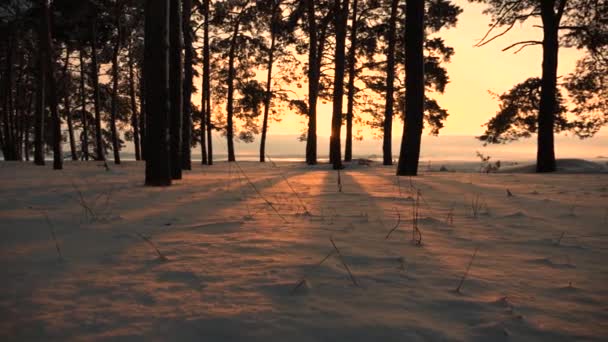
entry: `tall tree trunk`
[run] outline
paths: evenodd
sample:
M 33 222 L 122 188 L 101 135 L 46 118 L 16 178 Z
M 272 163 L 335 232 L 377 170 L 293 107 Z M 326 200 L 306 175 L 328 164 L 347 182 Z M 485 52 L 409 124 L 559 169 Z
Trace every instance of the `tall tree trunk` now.
M 169 25 L 170 35 L 170 51 L 169 53 L 170 63 L 169 67 L 170 71 L 169 77 L 170 95 L 170 147 L 171 163 L 172 179 L 182 179 L 181 159 L 182 147 L 182 137 L 183 95 L 182 91 L 183 81 L 183 66 L 181 53 L 183 44 L 182 38 L 182 25 L 181 0 L 170 0 L 170 21 Z
M 11 30 L 12 25 L 9 25 L 9 31 L 6 38 L 6 70 L 3 79 L 6 81 L 4 85 L 3 129 L 3 142 L 2 147 L 5 160 L 16 160 L 15 151 L 15 141 L 12 121 L 13 121 L 12 95 L 13 83 L 12 79 L 13 69 L 13 63 L 12 59 L 13 55 L 13 48 L 12 43 L 14 39 L 12 29 Z
M 398 4 L 399 0 L 391 0 L 391 12 L 389 22 L 388 45 L 387 56 L 386 79 L 386 87 L 385 110 L 383 129 L 383 165 L 392 165 L 392 128 L 394 100 L 395 59 L 396 31 L 396 27 Z
M 146 154 L 146 161 L 145 184 L 149 186 L 170 186 L 172 181 L 170 162 L 169 139 L 169 114 L 170 110 L 169 97 L 169 67 L 168 63 L 169 33 L 169 0 L 145 0 L 145 27 L 144 68 L 146 123 L 146 150 L 152 152 Z
M 270 24 L 271 44 L 269 50 L 267 68 L 266 89 L 264 101 L 263 123 L 262 128 L 260 144 L 260 162 L 265 162 L 265 155 L 266 139 L 267 135 L 269 114 L 272 95 L 272 74 L 276 41 L 276 35 L 279 29 L 278 26 L 277 14 L 280 2 L 276 1 L 273 5 Z
M 73 161 L 77 161 L 76 145 L 75 143 L 73 126 L 71 110 L 70 111 L 69 86 L 71 83 L 71 79 L 69 69 L 68 71 L 69 66 L 70 50 L 66 47 L 66 58 L 63 73 L 63 77 L 65 90 L 64 99 L 65 115 L 68 127 L 68 131 L 70 147 L 71 156 Z
M 212 125 L 211 122 L 211 103 L 210 80 L 210 58 L 209 35 L 209 14 L 210 0 L 203 0 L 204 11 L 203 9 L 204 22 L 203 63 L 203 97 L 205 102 L 204 109 L 204 115 L 202 119 L 206 120 L 205 125 L 207 129 L 207 165 L 213 165 Z
M 334 169 L 338 169 L 342 168 L 341 159 L 341 138 L 342 116 L 342 110 L 344 87 L 345 51 L 346 27 L 349 3 L 349 0 L 335 0 L 336 13 L 335 18 L 336 44 L 335 42 L 335 71 L 333 95 L 333 105 L 330 144 L 330 160 Z
M 129 91 L 131 111 L 132 114 L 131 119 L 131 124 L 133 131 L 133 138 L 135 153 L 135 157 L 137 161 L 141 160 L 140 140 L 139 127 L 136 98 L 135 85 L 134 63 L 132 53 L 132 43 L 129 47 L 128 56 L 129 80 Z
M 44 36 L 46 33 L 46 28 L 41 20 L 38 38 L 39 42 L 38 51 L 38 68 L 36 76 L 36 82 L 37 86 L 36 91 L 35 119 L 34 138 L 34 163 L 37 165 L 45 165 L 45 119 L 46 113 L 45 109 L 46 91 L 46 82 L 47 74 L 46 70 L 45 53 L 43 48 L 44 42 Z
M 201 98 L 200 127 L 200 136 L 201 158 L 201 162 L 203 166 L 209 164 L 208 156 L 207 151 L 207 143 L 206 138 L 207 132 L 206 128 L 207 128 L 206 116 L 207 110 L 207 99 L 204 90 Z M 202 85 L 203 90 L 205 86 L 205 75 L 203 75 Z
M 350 34 L 350 46 L 348 56 L 348 86 L 346 122 L 346 130 L 345 153 L 344 161 L 349 162 L 352 160 L 352 148 L 353 136 L 352 132 L 353 128 L 355 86 L 354 85 L 356 75 L 355 71 L 356 61 L 357 37 L 357 26 L 358 4 L 358 0 L 353 0 L 352 23 Z
M 543 31 L 544 35 L 542 44 L 543 52 L 540 105 L 539 104 L 538 124 L 537 159 L 536 172 L 552 172 L 556 170 L 556 164 L 554 146 L 554 128 L 555 114 L 557 106 L 556 96 L 557 90 L 557 78 L 558 56 L 559 45 L 558 38 L 558 29 L 560 19 L 555 12 L 555 0 L 541 1 L 541 16 L 543 24 Z
M 100 101 L 99 79 L 98 74 L 99 69 L 97 59 L 96 38 L 96 21 L 91 21 L 91 28 L 92 35 L 91 40 L 91 59 L 92 79 L 94 95 L 95 128 L 96 150 L 96 160 L 105 161 L 104 143 L 103 141 L 101 124 Z
M 53 156 L 53 169 L 58 170 L 62 169 L 63 165 L 62 144 L 61 123 L 57 108 L 58 106 L 54 68 L 54 55 L 51 35 L 50 14 L 50 9 L 47 0 L 42 0 L 44 12 L 43 17 L 44 27 L 46 27 L 46 31 L 44 35 L 44 47 L 47 66 L 46 70 L 48 79 L 48 88 L 49 104 L 52 122 Z
M 231 162 L 236 161 L 235 157 L 233 135 L 234 135 L 233 130 L 234 130 L 233 123 L 233 106 L 234 90 L 235 66 L 234 67 L 236 49 L 240 23 L 240 14 L 236 21 L 230 46 L 228 60 L 228 73 L 227 112 L 227 137 L 228 161 Z
M 140 115 L 139 119 L 140 133 L 140 140 L 141 156 L 142 160 L 146 160 L 147 152 L 147 129 L 146 125 L 147 121 L 147 113 L 146 104 L 145 87 L 144 68 L 145 67 L 141 66 L 139 72 L 139 86 L 140 108 Z
M 418 0 L 407 0 L 406 13 L 406 59 L 405 63 L 406 81 L 406 104 L 404 126 L 404 134 L 402 140 L 400 153 L 397 171 L 397 175 L 408 175 L 413 176 L 417 175 L 421 143 L 421 137 L 423 125 L 424 99 L 424 59 L 423 52 L 424 30 L 424 1 Z
M 81 119 L 83 128 L 82 135 L 82 151 L 84 160 L 89 161 L 88 140 L 88 119 L 86 109 L 86 99 L 85 78 L 86 72 L 85 74 L 84 57 L 84 47 L 81 47 L 79 53 L 80 73 L 81 111 Z
M 308 72 L 308 125 L 306 145 L 306 163 L 309 165 L 315 165 L 317 162 L 317 117 L 316 109 L 317 105 L 319 71 L 317 51 L 318 45 L 314 0 L 307 0 L 308 31 L 309 37 Z
M 182 127 L 182 145 L 181 168 L 184 170 L 191 170 L 191 140 L 192 118 L 191 102 L 193 75 L 193 60 L 194 56 L 192 42 L 193 35 L 191 25 L 192 0 L 183 0 L 183 13 L 182 24 L 184 47 L 184 69 L 183 92 L 183 104 Z
M 113 83 L 112 87 L 111 110 L 110 127 L 111 131 L 112 147 L 115 164 L 120 164 L 120 156 L 119 152 L 120 148 L 119 139 L 116 124 L 117 118 L 119 71 L 118 57 L 120 50 L 121 33 L 120 24 L 120 8 L 117 2 L 115 16 L 115 23 L 117 34 L 112 56 L 112 75 Z

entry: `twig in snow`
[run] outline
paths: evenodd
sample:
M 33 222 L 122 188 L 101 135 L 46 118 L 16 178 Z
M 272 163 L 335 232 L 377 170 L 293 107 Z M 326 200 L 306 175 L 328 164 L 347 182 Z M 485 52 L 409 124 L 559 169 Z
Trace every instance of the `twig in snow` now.
M 454 206 L 452 206 L 446 217 L 446 224 L 451 225 L 453 225 L 453 218 Z
M 163 254 L 162 254 L 155 244 L 147 237 L 142 234 L 138 232 L 135 232 L 136 235 L 146 242 L 154 249 L 157 254 L 159 258 L 159 260 L 164 262 L 170 260 Z
M 44 217 L 48 227 L 49 227 L 50 232 L 55 245 L 59 260 L 63 262 L 64 259 L 62 255 L 60 247 L 56 237 L 54 226 L 51 221 L 46 211 L 41 209 L 37 209 L 42 215 Z M 34 208 L 30 206 L 30 209 L 34 210 Z
M 288 222 L 286 218 L 281 214 L 280 213 L 274 205 L 264 197 L 241 167 L 238 162 L 234 161 L 234 163 L 245 178 L 248 183 L 262 200 L 279 216 L 284 222 Z
M 290 294 L 294 294 L 301 286 L 305 284 L 306 280 L 306 276 L 303 276 L 302 278 L 294 287 L 290 292 Z M 315 267 L 319 267 L 320 266 L 329 258 L 335 253 L 335 250 L 331 250 L 320 262 L 315 265 Z
M 464 283 L 464 282 L 468 275 L 470 269 L 472 265 L 478 251 L 479 247 L 476 247 L 474 254 L 472 256 L 470 261 L 462 278 L 461 279 L 459 284 L 457 288 L 456 287 L 456 292 L 459 293 Z
M 332 244 L 340 260 L 347 271 L 349 275 L 351 280 L 355 286 L 359 287 L 359 285 L 350 270 L 348 266 L 344 260 L 341 254 L 332 237 L 330 237 L 330 241 Z
M 418 226 L 419 214 L 419 207 L 420 199 L 422 195 L 420 190 L 417 190 L 417 195 L 415 201 L 413 202 L 412 225 L 412 240 L 416 245 L 420 246 L 422 242 L 422 234 Z
M 399 227 L 401 221 L 401 217 L 399 212 L 398 212 L 397 208 L 394 207 L 395 211 L 397 215 L 397 221 L 395 225 L 388 233 L 385 238 L 385 240 L 389 238 L 392 233 Z
M 555 246 L 559 246 L 565 234 L 565 231 L 563 231 L 558 239 L 555 244 L 557 245 Z
M 296 197 L 304 210 L 304 214 L 306 215 L 310 215 L 311 214 L 307 207 L 304 203 L 299 194 L 294 188 L 291 184 L 286 176 L 281 172 L 280 173 L 280 174 L 292 192 Z M 271 157 L 267 154 L 266 155 L 266 156 L 275 168 L 279 169 L 278 165 L 272 161 Z

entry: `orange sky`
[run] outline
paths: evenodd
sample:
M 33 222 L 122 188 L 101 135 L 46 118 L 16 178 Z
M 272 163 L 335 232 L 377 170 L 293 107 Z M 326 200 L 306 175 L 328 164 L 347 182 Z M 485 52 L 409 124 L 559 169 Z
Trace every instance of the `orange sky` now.
M 506 35 L 483 47 L 472 47 L 487 30 L 491 18 L 481 13 L 485 5 L 472 4 L 465 0 L 455 0 L 454 2 L 463 8 L 457 27 L 437 33 L 446 40 L 446 44 L 455 48 L 455 54 L 447 67 L 451 81 L 443 95 L 432 95 L 451 113 L 439 135 L 480 135 L 483 131 L 482 125 L 498 110 L 498 103 L 488 92 L 502 93 L 529 77 L 540 76 L 541 70 L 541 46 L 529 46 L 517 54 L 500 50 L 512 43 L 523 40 L 543 39 L 541 29 L 532 27 L 535 23 L 529 22 L 524 25 L 518 25 Z M 269 134 L 299 134 L 305 126 L 305 118 L 291 113 L 284 113 L 281 122 L 272 122 Z M 582 54 L 579 50 L 561 48 L 560 52 L 558 75 L 565 75 L 573 70 L 576 62 Z M 330 136 L 331 103 L 323 104 L 318 105 L 318 136 Z M 398 121 L 394 126 L 394 136 L 401 136 L 403 125 Z M 194 94 L 193 103 L 199 103 L 200 94 Z M 370 138 L 369 129 L 364 129 L 364 139 Z

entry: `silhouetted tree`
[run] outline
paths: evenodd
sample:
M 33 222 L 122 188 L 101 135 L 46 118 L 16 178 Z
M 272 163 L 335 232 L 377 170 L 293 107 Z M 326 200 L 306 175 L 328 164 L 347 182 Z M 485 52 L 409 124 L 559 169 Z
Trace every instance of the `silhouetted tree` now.
M 170 165 L 169 140 L 169 113 L 170 109 L 169 98 L 169 67 L 168 63 L 169 31 L 169 0 L 145 0 L 145 31 L 144 68 L 146 123 L 146 150 L 150 151 L 146 156 L 146 173 L 145 184 L 152 186 L 164 186 L 171 185 L 172 176 Z
M 342 168 L 341 159 L 341 135 L 340 137 L 342 122 L 342 110 L 344 87 L 345 50 L 346 30 L 349 2 L 348 0 L 335 0 L 335 20 L 334 22 L 336 34 L 335 50 L 334 61 L 334 72 L 333 105 L 330 144 L 330 161 L 333 165 L 333 169 L 338 169 Z
M 518 48 L 517 53 L 527 46 L 541 45 L 543 53 L 540 92 L 540 100 L 538 104 L 537 126 L 537 157 L 536 172 L 551 172 L 556 170 L 554 143 L 554 133 L 556 129 L 556 118 L 558 114 L 558 77 L 557 72 L 560 41 L 560 31 L 568 32 L 561 37 L 564 45 L 595 50 L 602 45 L 606 45 L 606 34 L 607 20 L 605 14 L 608 9 L 608 2 L 604 0 L 557 0 L 535 1 L 479 0 L 470 0 L 474 2 L 486 3 L 489 7 L 485 11 L 492 16 L 492 23 L 490 29 L 476 46 L 483 46 L 504 35 L 517 24 L 532 18 L 540 18 L 542 24 L 543 36 L 542 41 L 534 40 L 527 40 L 514 43 L 506 47 L 503 51 Z M 502 31 L 493 35 L 494 30 L 500 27 L 507 27 Z M 486 132 L 485 136 L 492 137 L 492 132 Z
M 404 129 L 397 171 L 397 176 L 406 175 L 415 176 L 417 173 L 420 151 L 421 137 L 423 125 L 424 107 L 424 92 L 425 88 L 424 71 L 424 1 L 420 0 L 407 0 L 406 7 L 406 57 L 405 61 L 406 83 L 406 95 Z
M 170 32 L 169 75 L 170 97 L 170 146 L 172 179 L 182 179 L 181 165 L 182 141 L 183 95 L 182 91 L 183 79 L 182 46 L 183 48 L 182 21 L 181 0 L 170 0 L 170 19 L 169 26 Z

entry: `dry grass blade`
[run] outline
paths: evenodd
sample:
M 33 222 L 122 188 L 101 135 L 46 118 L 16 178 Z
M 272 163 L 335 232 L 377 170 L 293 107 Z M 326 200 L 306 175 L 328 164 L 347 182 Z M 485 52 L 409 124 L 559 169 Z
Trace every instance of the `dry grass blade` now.
M 291 183 L 285 175 L 281 172 L 280 174 L 283 179 L 286 183 L 292 192 L 296 197 L 304 210 L 305 214 L 310 214 L 310 212 L 307 207 L 304 203 L 299 194 L 294 188 Z M 266 156 L 275 168 L 279 169 L 278 165 L 272 161 L 271 157 L 267 154 L 266 155 Z
M 302 278 L 294 287 L 290 292 L 290 294 L 294 294 L 301 286 L 305 284 L 306 280 L 306 276 L 303 276 Z M 315 266 L 315 268 L 320 266 L 329 258 L 335 253 L 335 250 L 332 250 L 318 263 Z
M 469 273 L 471 267 L 478 251 L 479 247 L 476 247 L 475 252 L 474 252 L 463 276 L 461 279 L 459 284 L 455 291 L 458 293 L 460 293 L 460 291 Z
M 399 212 L 398 212 L 397 208 L 394 208 L 395 211 L 397 215 L 397 221 L 395 225 L 388 233 L 385 238 L 385 240 L 389 238 L 392 233 L 399 227 L 401 221 L 401 217 Z
M 170 260 L 163 254 L 162 254 L 155 244 L 147 237 L 142 234 L 138 232 L 135 233 L 135 234 L 147 243 L 154 249 L 157 254 L 159 258 L 159 260 L 164 262 Z
M 64 260 L 61 251 L 59 244 L 57 240 L 55 231 L 54 226 L 51 221 L 46 211 L 39 209 L 40 212 L 45 219 L 46 223 L 49 228 L 51 235 L 55 245 L 59 260 L 61 261 Z M 34 209 L 31 206 L 30 209 Z
M 355 286 L 359 287 L 359 285 L 356 280 L 345 261 L 344 261 L 343 257 L 335 243 L 332 237 L 330 237 L 330 241 L 332 244 L 341 262 L 347 271 L 351 280 Z
M 562 232 L 560 236 L 556 242 L 555 245 L 558 246 L 559 246 L 565 234 L 565 230 L 564 232 Z
M 239 162 L 234 161 L 235 166 L 236 165 L 240 172 L 244 177 L 247 182 L 261 199 L 285 222 L 288 222 L 286 218 L 281 214 L 273 204 L 264 197 L 255 185 L 241 167 L 238 163 Z
M 78 199 L 79 205 L 83 208 L 86 219 L 90 219 L 90 220 L 94 221 L 97 219 L 97 215 L 85 199 L 83 194 L 79 187 L 72 181 L 71 183 L 73 187 L 78 195 Z

